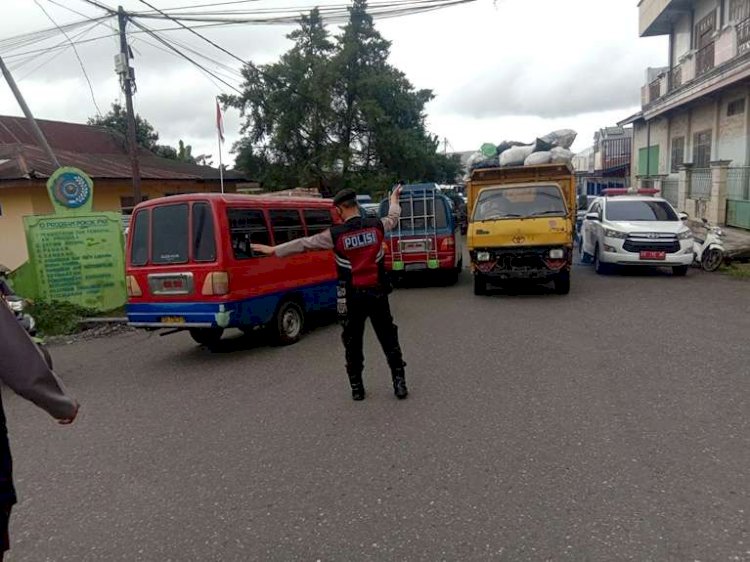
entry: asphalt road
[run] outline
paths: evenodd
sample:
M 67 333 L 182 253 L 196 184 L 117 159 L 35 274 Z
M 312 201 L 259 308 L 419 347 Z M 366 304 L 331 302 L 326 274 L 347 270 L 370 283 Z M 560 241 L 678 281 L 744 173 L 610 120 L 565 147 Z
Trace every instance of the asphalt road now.
M 196 560 L 750 560 L 750 284 L 715 274 L 596 276 L 590 268 L 576 268 L 571 295 L 563 298 L 542 290 L 473 297 L 468 274 L 457 287 L 414 287 L 396 291 L 391 302 L 401 331 L 411 397 L 400 403 L 392 395 L 388 373 L 371 331 L 367 335 L 366 402 L 350 401 L 336 325 L 318 327 L 292 348 L 273 348 L 237 337 L 215 354 L 198 347 L 185 335 L 161 337 L 140 332 L 52 349 L 62 377 L 84 406 L 77 424 L 61 428 L 35 407 L 5 392 L 20 502 L 13 513 L 11 561 Z

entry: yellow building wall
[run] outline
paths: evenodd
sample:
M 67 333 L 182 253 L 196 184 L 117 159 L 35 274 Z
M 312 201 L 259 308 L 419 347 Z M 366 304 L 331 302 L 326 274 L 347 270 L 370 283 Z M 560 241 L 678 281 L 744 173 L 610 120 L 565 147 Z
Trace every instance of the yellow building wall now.
M 34 214 L 31 190 L 24 187 L 0 188 L 0 205 L 2 209 L 2 216 L 0 216 L 0 264 L 14 270 L 27 260 L 27 252 L 23 226 L 23 217 Z
M 23 216 L 51 214 L 53 210 L 44 181 L 35 181 L 16 187 L 0 187 L 0 203 L 3 212 L 0 218 L 0 263 L 13 270 L 23 264 L 28 258 L 23 223 Z M 121 212 L 121 197 L 132 197 L 132 182 L 125 180 L 95 180 L 93 209 L 98 212 L 109 211 Z M 143 180 L 141 193 L 151 199 L 177 193 L 214 192 L 220 191 L 217 184 L 186 181 L 163 181 Z M 234 187 L 228 187 L 227 191 L 234 191 Z

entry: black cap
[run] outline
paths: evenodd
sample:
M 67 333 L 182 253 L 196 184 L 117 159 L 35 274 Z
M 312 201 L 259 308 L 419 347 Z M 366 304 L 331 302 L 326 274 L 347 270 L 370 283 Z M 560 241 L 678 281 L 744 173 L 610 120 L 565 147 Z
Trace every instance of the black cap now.
M 333 199 L 334 205 L 338 206 L 349 202 L 356 201 L 357 197 L 356 192 L 352 189 L 343 189 L 336 194 Z

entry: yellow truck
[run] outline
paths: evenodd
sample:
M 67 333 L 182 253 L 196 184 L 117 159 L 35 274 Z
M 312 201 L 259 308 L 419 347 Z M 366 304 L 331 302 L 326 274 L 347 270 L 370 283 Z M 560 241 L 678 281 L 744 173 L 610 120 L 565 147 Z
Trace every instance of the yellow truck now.
M 468 244 L 474 281 L 474 293 L 478 295 L 486 294 L 489 284 L 518 279 L 524 279 L 542 283 L 553 282 L 557 294 L 569 294 L 576 212 L 576 183 L 572 168 L 567 164 L 547 164 L 534 166 L 478 169 L 473 171 L 467 187 L 468 211 L 470 219 L 468 231 Z

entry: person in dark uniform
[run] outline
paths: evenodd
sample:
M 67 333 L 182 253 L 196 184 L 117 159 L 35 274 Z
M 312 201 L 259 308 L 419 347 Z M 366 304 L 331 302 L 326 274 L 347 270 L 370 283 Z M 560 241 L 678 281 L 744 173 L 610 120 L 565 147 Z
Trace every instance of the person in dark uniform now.
M 23 328 L 4 302 L 0 298 L 0 381 L 19 395 L 45 410 L 62 424 L 69 424 L 73 422 L 78 412 L 78 403 L 68 396 L 61 382 L 50 369 L 37 347 L 28 336 Z M 7 433 L 6 420 L 0 399 L 0 562 L 9 548 L 8 526 L 12 507 L 17 500 L 12 477 L 12 458 Z
M 362 217 L 354 189 L 345 189 L 336 194 L 333 201 L 344 223 L 310 237 L 297 239 L 275 247 L 256 244 L 252 245 L 252 251 L 267 255 L 275 254 L 282 257 L 301 252 L 329 249 L 334 251 L 339 280 L 338 293 L 338 309 L 343 325 L 342 339 L 345 348 L 346 368 L 352 391 L 352 398 L 358 402 L 366 397 L 362 376 L 364 366 L 363 339 L 366 322 L 369 318 L 387 359 L 391 372 L 394 391 L 397 398 L 405 399 L 408 394 L 405 377 L 405 365 L 398 337 L 398 331 L 391 314 L 388 297 L 391 290 L 384 266 L 384 248 L 385 232 L 397 227 L 401 211 L 399 200 L 402 184 L 398 184 L 391 196 L 388 216 L 382 219 Z

